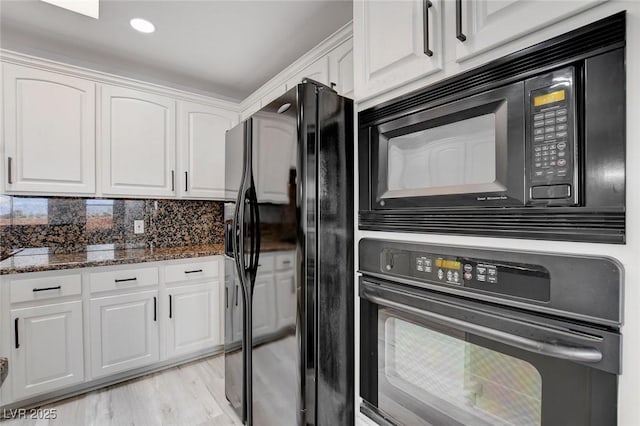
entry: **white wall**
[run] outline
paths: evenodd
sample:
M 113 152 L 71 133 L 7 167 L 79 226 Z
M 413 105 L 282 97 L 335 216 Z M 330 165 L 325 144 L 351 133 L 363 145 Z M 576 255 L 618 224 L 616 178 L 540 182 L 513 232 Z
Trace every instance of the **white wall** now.
M 453 236 L 431 234 L 427 235 L 365 231 L 355 230 L 356 252 L 356 262 L 358 257 L 357 244 L 361 238 L 378 238 L 433 243 L 547 252 L 554 253 L 584 254 L 614 257 L 623 264 L 626 272 L 624 282 L 624 311 L 622 363 L 619 392 L 619 424 L 623 426 L 640 426 L 640 271 L 635 270 L 640 264 L 640 166 L 636 165 L 640 160 L 640 1 L 611 1 L 606 4 L 586 12 L 544 31 L 549 34 L 547 38 L 557 35 L 557 27 L 561 26 L 565 32 L 613 14 L 621 10 L 627 10 L 627 193 L 627 245 L 618 245 L 512 239 Z M 361 400 L 359 396 L 359 302 L 356 297 L 356 391 L 357 411 Z M 357 424 L 371 424 L 359 412 Z M 518 41 L 523 47 L 531 43 L 526 37 Z M 356 197 L 356 212 L 358 208 L 358 201 Z M 356 164 L 355 173 L 359 173 Z M 355 149 L 357 162 L 357 145 Z

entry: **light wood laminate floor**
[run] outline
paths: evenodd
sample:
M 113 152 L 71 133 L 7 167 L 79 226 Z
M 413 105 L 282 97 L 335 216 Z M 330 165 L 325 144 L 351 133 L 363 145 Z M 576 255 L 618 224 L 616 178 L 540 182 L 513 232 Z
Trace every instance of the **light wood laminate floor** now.
M 94 391 L 46 406 L 40 409 L 56 409 L 57 418 L 53 420 L 8 420 L 0 422 L 0 426 L 17 426 L 30 425 L 39 426 L 54 425 L 58 426 L 113 425 L 147 426 L 154 425 L 203 425 L 222 426 L 241 425 L 240 421 L 227 403 L 224 392 L 224 357 L 219 355 L 179 366 L 116 385 Z

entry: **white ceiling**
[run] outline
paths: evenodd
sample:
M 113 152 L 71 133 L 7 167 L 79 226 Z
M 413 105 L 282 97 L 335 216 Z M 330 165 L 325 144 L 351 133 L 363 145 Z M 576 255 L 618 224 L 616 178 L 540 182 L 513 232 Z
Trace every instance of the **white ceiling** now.
M 100 18 L 96 20 L 37 0 L 0 0 L 0 47 L 96 69 L 102 71 L 172 86 L 178 88 L 235 100 L 243 99 L 307 51 L 352 19 L 352 0 L 293 0 L 283 1 L 205 0 L 193 1 L 159 0 L 153 1 L 123 0 L 100 0 Z M 152 34 L 140 34 L 129 27 L 129 20 L 135 17 L 146 18 L 155 24 L 156 32 Z

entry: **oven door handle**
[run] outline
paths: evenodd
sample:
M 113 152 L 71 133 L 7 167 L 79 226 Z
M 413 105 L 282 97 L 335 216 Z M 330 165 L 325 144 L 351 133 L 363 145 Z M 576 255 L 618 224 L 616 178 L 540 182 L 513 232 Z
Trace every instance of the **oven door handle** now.
M 598 349 L 586 347 L 574 347 L 552 342 L 541 341 L 520 336 L 450 317 L 428 311 L 370 294 L 366 292 L 360 296 L 377 304 L 393 308 L 425 318 L 443 325 L 469 332 L 482 337 L 531 352 L 556 358 L 583 363 L 599 363 L 604 356 Z

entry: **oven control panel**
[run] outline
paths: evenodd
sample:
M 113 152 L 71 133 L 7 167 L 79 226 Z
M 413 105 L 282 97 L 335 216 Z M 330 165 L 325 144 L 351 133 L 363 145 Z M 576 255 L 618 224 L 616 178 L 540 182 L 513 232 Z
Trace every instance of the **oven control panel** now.
M 380 266 L 382 272 L 408 278 L 413 280 L 417 279 L 433 284 L 479 290 L 481 291 L 542 301 L 548 301 L 550 297 L 550 278 L 549 273 L 543 266 L 516 263 L 498 262 L 483 259 L 460 256 L 440 255 L 436 253 L 426 253 L 400 250 L 386 250 L 382 253 Z

